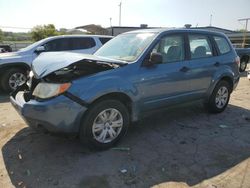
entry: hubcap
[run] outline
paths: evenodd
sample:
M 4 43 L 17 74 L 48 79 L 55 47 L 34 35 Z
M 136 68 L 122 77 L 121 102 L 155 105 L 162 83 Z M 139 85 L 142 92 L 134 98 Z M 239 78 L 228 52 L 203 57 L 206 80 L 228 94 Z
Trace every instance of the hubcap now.
M 101 143 L 108 143 L 114 140 L 120 133 L 122 129 L 123 123 L 123 119 L 121 113 L 117 110 L 113 108 L 109 108 L 109 109 L 104 110 L 98 114 L 94 121 L 92 128 L 92 132 L 95 140 L 96 140 Z
M 25 83 L 26 81 L 26 76 L 22 73 L 15 73 L 11 75 L 9 79 L 9 85 L 12 90 L 16 89 L 17 87 Z
M 215 100 L 216 106 L 221 109 L 222 108 L 226 105 L 228 98 L 229 94 L 228 89 L 224 86 L 222 86 L 218 91 L 216 95 L 216 99 Z

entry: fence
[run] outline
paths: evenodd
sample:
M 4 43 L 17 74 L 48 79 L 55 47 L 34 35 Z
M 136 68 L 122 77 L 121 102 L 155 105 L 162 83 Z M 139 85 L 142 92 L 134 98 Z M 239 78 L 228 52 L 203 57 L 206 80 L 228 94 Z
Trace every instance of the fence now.
M 4 42 L 0 43 L 0 45 L 9 45 L 12 49 L 12 51 L 17 51 L 21 49 L 22 48 L 24 48 L 28 46 L 34 42 L 28 41 L 30 42 L 14 42 L 10 41 L 12 42 Z

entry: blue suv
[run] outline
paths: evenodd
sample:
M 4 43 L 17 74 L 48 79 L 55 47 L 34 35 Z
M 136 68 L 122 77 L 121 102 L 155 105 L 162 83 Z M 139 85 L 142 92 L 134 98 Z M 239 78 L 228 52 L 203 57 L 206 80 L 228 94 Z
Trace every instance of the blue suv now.
M 103 149 L 111 147 L 126 133 L 130 123 L 138 120 L 147 112 L 177 104 L 198 100 L 202 100 L 209 112 L 216 113 L 222 112 L 227 106 L 231 93 L 239 81 L 239 59 L 229 40 L 224 34 L 213 32 L 190 29 L 166 30 L 160 29 L 134 31 L 122 34 L 112 39 L 102 47 L 93 55 L 87 55 L 64 52 L 50 52 L 42 54 L 34 60 L 28 81 L 11 94 L 11 102 L 30 127 L 45 129 L 54 132 L 74 133 L 79 135 L 81 141 L 92 147 Z

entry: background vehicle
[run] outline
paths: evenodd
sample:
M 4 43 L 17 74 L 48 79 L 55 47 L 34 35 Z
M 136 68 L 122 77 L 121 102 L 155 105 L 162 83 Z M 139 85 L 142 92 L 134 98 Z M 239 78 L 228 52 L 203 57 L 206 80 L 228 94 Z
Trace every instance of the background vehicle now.
M 237 48 L 235 49 L 237 53 L 240 58 L 240 65 L 239 70 L 240 72 L 244 72 L 247 67 L 247 65 L 250 59 L 250 48 Z
M 163 30 L 159 29 L 135 31 L 119 35 L 103 46 L 93 55 L 87 55 L 68 53 L 43 53 L 33 63 L 29 82 L 13 93 L 10 99 L 13 105 L 31 127 L 41 128 L 56 132 L 63 132 L 79 134 L 81 141 L 88 144 L 88 146 L 104 149 L 112 146 L 125 134 L 131 121 L 136 121 L 152 111 L 178 104 L 198 100 L 202 100 L 208 110 L 213 113 L 220 113 L 226 108 L 232 91 L 237 85 L 240 77 L 239 72 L 239 59 L 228 38 L 224 35 L 219 33 L 197 30 Z
M 5 52 L 12 52 L 12 49 L 10 45 L 0 45 L 0 48 L 3 48 Z
M 60 36 L 51 37 L 41 40 L 31 45 L 16 52 L 9 53 L 5 53 L 0 55 L 0 76 L 1 74 L 0 80 L 1 80 L 0 84 L 3 90 L 9 92 L 15 89 L 19 85 L 25 83 L 27 77 L 27 73 L 30 69 L 31 63 L 41 52 L 62 51 L 70 51 L 78 53 L 92 54 L 98 49 L 105 43 L 112 38 L 111 36 L 85 35 L 64 35 Z

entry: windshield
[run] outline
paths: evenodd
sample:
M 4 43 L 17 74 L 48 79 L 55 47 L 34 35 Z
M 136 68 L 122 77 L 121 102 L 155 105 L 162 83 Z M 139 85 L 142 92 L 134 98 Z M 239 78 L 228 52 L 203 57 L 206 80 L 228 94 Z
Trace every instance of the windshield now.
M 19 50 L 20 51 L 28 51 L 41 44 L 48 39 L 46 38 L 44 39 L 43 39 L 32 44 L 26 47 Z
M 101 48 L 95 53 L 95 55 L 124 61 L 128 62 L 132 62 L 136 60 L 142 53 L 147 46 L 151 43 L 156 34 L 157 33 L 126 33 L 128 34 L 123 34 L 118 36 L 114 38 L 108 42 Z

